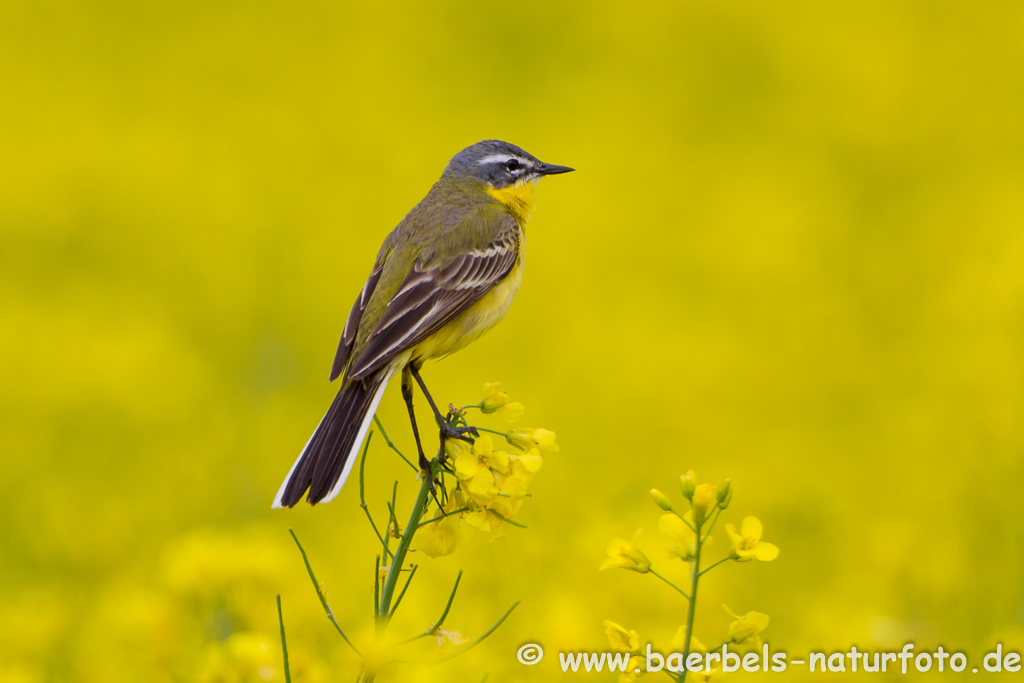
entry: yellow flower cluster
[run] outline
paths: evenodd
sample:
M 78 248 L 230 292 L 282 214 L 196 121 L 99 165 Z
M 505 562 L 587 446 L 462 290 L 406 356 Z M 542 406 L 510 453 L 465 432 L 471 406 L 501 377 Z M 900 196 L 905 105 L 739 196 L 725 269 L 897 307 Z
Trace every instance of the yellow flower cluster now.
M 444 444 L 447 461 L 454 474 L 454 481 L 447 491 L 447 501 L 423 527 L 417 536 L 417 549 L 432 557 L 448 555 L 455 550 L 462 526 L 473 528 L 493 538 L 503 535 L 503 523 L 512 523 L 527 494 L 527 487 L 543 463 L 542 453 L 558 451 L 554 432 L 544 429 L 518 428 L 503 434 L 511 450 L 497 449 L 492 433 L 483 432 L 472 445 L 460 440 L 449 440 Z M 508 421 L 515 421 L 523 413 L 523 405 L 509 401 L 506 393 L 500 389 L 500 382 L 484 385 L 483 400 L 475 407 L 487 414 L 496 414 Z
M 645 553 L 637 547 L 638 531 L 631 540 L 613 539 L 607 549 L 607 558 L 602 562 L 600 569 L 618 568 L 654 577 L 669 586 L 684 597 L 690 605 L 687 623 L 679 627 L 672 641 L 673 657 L 707 652 L 705 646 L 693 635 L 695 607 L 700 576 L 728 561 L 745 562 L 752 560 L 771 561 L 779 556 L 779 547 L 761 540 L 763 529 L 761 522 L 754 516 L 743 517 L 739 530 L 732 524 L 725 525 L 732 546 L 728 555 L 711 564 L 701 563 L 711 539 L 710 533 L 721 515 L 729 506 L 732 498 L 731 482 L 727 479 L 719 486 L 698 482 L 695 473 L 690 471 L 679 479 L 681 492 L 689 504 L 689 509 L 682 513 L 676 510 L 670 497 L 655 488 L 650 491 L 653 502 L 664 512 L 659 519 L 659 530 L 670 539 L 669 554 L 687 563 L 690 585 L 688 591 L 655 569 Z M 605 632 L 613 650 L 630 653 L 630 660 L 626 671 L 619 676 L 619 683 L 630 683 L 643 674 L 644 666 L 640 658 L 642 642 L 638 634 L 611 621 L 604 621 Z M 760 633 L 768 627 L 769 616 L 753 610 L 740 617 L 723 604 L 726 611 L 733 619 L 728 628 L 728 635 L 721 646 L 749 644 L 760 647 Z M 699 671 L 687 671 L 683 668 L 670 669 L 669 676 L 680 683 L 719 683 L 726 675 L 720 668 L 703 668 Z

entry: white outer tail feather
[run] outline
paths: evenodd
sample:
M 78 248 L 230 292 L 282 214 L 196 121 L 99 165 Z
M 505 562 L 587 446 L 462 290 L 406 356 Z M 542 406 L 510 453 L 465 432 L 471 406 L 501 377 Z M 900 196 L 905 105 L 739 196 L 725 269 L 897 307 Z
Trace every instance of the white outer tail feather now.
M 334 499 L 340 492 L 350 474 L 376 412 L 385 390 L 395 369 L 393 364 L 387 371 L 371 402 L 358 433 L 346 460 L 344 468 L 338 480 L 327 496 L 318 502 L 327 503 Z M 278 509 L 282 507 L 281 501 L 291 478 L 298 464 L 308 449 L 314 436 L 326 417 L 326 413 L 320 422 L 286 476 L 276 495 L 272 505 L 272 509 Z

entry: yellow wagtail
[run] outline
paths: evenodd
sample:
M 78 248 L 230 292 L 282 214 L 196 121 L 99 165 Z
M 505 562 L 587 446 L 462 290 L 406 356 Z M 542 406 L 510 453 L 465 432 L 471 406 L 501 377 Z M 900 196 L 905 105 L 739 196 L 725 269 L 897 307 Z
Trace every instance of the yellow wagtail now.
M 294 506 L 308 489 L 307 500 L 312 504 L 333 500 L 344 485 L 390 378 L 399 370 L 402 374 L 402 392 L 412 424 L 421 467 L 429 471 L 414 418 L 412 378 L 416 380 L 433 410 L 444 438 L 465 438 L 466 429 L 449 426 L 431 397 L 418 371 L 426 360 L 450 355 L 485 334 L 504 317 L 521 282 L 526 238 L 524 228 L 533 209 L 536 185 L 542 176 L 570 172 L 572 168 L 543 163 L 517 146 L 491 139 L 466 148 L 452 158 L 442 175 L 426 195 L 386 238 L 371 273 L 349 314 L 331 370 L 330 381 L 343 377 L 339 392 L 289 472 L 275 497 L 273 507 Z

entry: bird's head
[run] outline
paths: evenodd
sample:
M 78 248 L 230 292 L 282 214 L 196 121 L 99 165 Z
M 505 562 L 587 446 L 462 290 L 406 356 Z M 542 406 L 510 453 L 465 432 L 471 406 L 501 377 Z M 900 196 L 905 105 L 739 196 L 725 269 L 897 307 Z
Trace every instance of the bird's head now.
M 516 145 L 498 140 L 485 140 L 465 148 L 453 157 L 444 172 L 445 177 L 468 177 L 482 183 L 486 192 L 510 208 L 516 214 L 527 218 L 533 207 L 533 197 L 536 184 L 542 177 L 574 171 L 571 167 L 549 164 L 541 161 Z
M 518 146 L 499 140 L 485 140 L 465 148 L 453 157 L 444 173 L 469 176 L 481 181 L 495 189 L 502 189 L 512 185 L 538 180 L 543 176 L 571 172 L 573 168 L 544 163 Z

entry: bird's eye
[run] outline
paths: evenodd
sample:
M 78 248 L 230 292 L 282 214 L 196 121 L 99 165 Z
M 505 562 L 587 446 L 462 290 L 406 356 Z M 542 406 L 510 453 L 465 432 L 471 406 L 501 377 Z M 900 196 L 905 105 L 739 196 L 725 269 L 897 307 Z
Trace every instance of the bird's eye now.
M 520 164 L 519 159 L 512 158 L 506 163 L 506 167 L 508 171 L 512 172 L 519 168 Z

